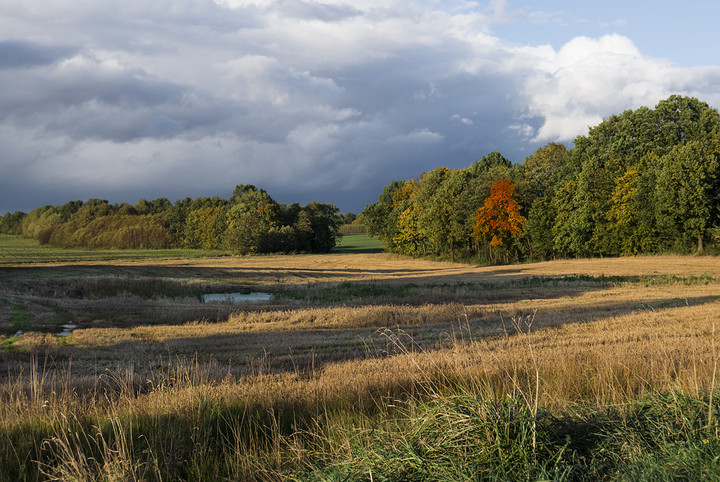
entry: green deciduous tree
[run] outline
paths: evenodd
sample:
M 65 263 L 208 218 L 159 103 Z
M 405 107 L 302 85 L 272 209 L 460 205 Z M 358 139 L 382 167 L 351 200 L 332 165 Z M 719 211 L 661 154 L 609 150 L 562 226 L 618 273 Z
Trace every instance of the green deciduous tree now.
M 414 196 L 414 200 L 417 204 L 416 210 L 418 214 L 418 233 L 426 241 L 428 249 L 435 254 L 441 254 L 449 251 L 449 242 L 448 238 L 449 226 L 442 224 L 441 219 L 445 219 L 449 213 L 448 202 L 443 193 L 439 193 L 443 185 L 450 176 L 451 170 L 445 167 L 440 167 L 421 174 Z
M 712 227 L 718 224 L 720 186 L 718 177 L 719 155 L 715 143 L 711 144 L 693 140 L 676 146 L 666 155 L 661 158 L 661 167 L 658 175 L 657 188 L 657 211 L 659 229 L 666 243 L 677 249 L 688 248 L 695 242 L 699 253 L 703 251 L 704 241 Z
M 419 184 L 416 180 L 408 180 L 398 189 L 393 193 L 393 213 L 399 213 L 396 222 L 395 235 L 393 238 L 393 245 L 395 250 L 401 253 L 411 255 L 416 255 L 423 254 L 426 247 L 426 241 L 420 233 L 419 228 L 419 216 L 421 207 L 415 198 Z
M 368 235 L 380 239 L 387 249 L 393 250 L 394 246 L 394 239 L 397 234 L 397 220 L 401 213 L 395 207 L 394 196 L 395 192 L 405 184 L 403 181 L 393 181 L 385 187 L 379 196 L 377 202 L 367 205 L 363 212 Z
M 267 252 L 268 241 L 267 236 L 271 229 L 276 229 L 280 227 L 279 212 L 279 205 L 263 190 L 259 190 L 253 186 L 239 185 L 235 190 L 230 200 L 230 204 L 227 214 L 227 228 L 225 234 L 225 246 L 233 252 L 239 254 L 248 254 L 262 252 Z
M 495 167 L 512 168 L 512 163 L 499 152 L 495 151 L 481 157 L 480 161 L 476 161 L 468 168 L 476 175 L 481 175 L 486 172 Z
M 22 235 L 22 225 L 23 219 L 28 215 L 24 212 L 19 211 L 12 213 L 7 213 L 0 218 L 0 234 L 18 235 Z
M 618 248 L 618 253 L 610 254 L 636 254 L 642 250 L 642 234 L 638 228 L 638 208 L 637 203 L 639 191 L 638 184 L 639 174 L 637 170 L 631 169 L 615 179 L 615 188 L 611 196 L 609 209 L 607 216 L 610 223 L 608 231 L 609 237 L 614 240 Z
M 528 213 L 527 220 L 524 226 L 525 234 L 529 241 L 529 258 L 549 259 L 553 257 L 556 252 L 554 236 L 554 227 L 556 216 L 556 208 L 551 198 L 545 196 L 536 199 Z
M 222 205 L 218 206 L 207 205 L 203 207 L 199 207 L 190 211 L 186 216 L 184 230 L 184 246 L 189 248 L 200 249 L 221 249 L 225 233 L 227 220 L 227 207 Z
M 315 202 L 311 202 L 303 208 L 303 212 L 307 213 L 311 228 L 312 236 L 310 246 L 310 252 L 317 253 L 325 253 L 330 251 L 336 244 L 337 240 L 340 236 L 339 229 L 342 224 L 342 219 L 337 208 L 333 204 Z
M 530 156 L 525 159 L 522 165 L 522 175 L 532 194 L 531 203 L 535 198 L 542 197 L 548 197 L 552 196 L 554 190 L 561 176 L 566 163 L 567 150 L 564 145 L 557 143 L 550 143 L 545 146 L 539 148 Z

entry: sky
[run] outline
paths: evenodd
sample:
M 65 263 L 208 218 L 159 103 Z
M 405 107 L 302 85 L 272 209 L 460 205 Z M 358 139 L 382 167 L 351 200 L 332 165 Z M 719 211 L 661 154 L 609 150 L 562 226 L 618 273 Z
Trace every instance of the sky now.
M 572 145 L 573 139 L 612 114 L 655 104 L 673 94 L 692 96 L 720 108 L 719 2 L 712 0 L 667 1 L 391 0 L 6 0 L 0 2 L 0 214 L 92 198 L 132 203 L 140 199 L 229 196 L 236 184 L 255 184 L 281 203 L 330 202 L 343 211 L 361 212 L 393 179 L 406 180 L 440 166 L 462 168 L 494 150 L 517 163 L 549 141 Z

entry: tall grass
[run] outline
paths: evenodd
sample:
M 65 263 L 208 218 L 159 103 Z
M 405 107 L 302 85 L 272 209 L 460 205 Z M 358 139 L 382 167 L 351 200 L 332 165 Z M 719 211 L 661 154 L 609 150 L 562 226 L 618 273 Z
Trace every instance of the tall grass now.
M 532 331 L 532 317 L 514 318 L 508 335 L 493 339 L 475 339 L 470 331 L 457 332 L 453 347 L 427 351 L 401 342 L 401 333 L 387 332 L 400 353 L 393 357 L 306 367 L 287 373 L 271 373 L 260 358 L 253 375 L 219 377 L 217 367 L 202 363 L 167 360 L 151 377 L 139 377 L 133 368 L 83 378 L 46 369 L 44 360 L 36 360 L 32 370 L 5 383 L 0 391 L 0 470 L 5 480 L 31 479 L 70 480 L 280 480 L 331 480 L 596 479 L 690 479 L 720 476 L 719 401 L 714 386 L 717 361 L 713 330 L 701 327 L 696 339 L 666 337 L 664 346 L 633 343 L 618 342 L 606 347 L 577 343 L 583 337 L 601 336 L 587 326 L 577 326 L 560 334 L 547 330 Z M 657 327 L 664 317 L 649 312 L 644 323 Z
M 459 480 L 472 479 L 643 480 L 720 478 L 718 418 L 717 269 L 705 277 L 691 272 L 607 275 L 608 267 L 594 263 L 590 272 L 564 277 L 565 261 L 528 268 L 538 276 L 517 274 L 526 267 L 500 268 L 479 279 L 466 267 L 453 267 L 431 282 L 420 277 L 437 276 L 436 265 L 424 262 L 414 271 L 385 257 L 386 265 L 361 271 L 335 256 L 276 261 L 268 257 L 242 261 L 253 274 L 269 268 L 273 277 L 286 267 L 293 283 L 304 275 L 324 276 L 325 263 L 339 263 L 329 278 L 335 284 L 345 277 L 386 275 L 392 282 L 366 286 L 340 285 L 335 292 L 319 284 L 307 290 L 308 297 L 254 310 L 239 310 L 215 321 L 162 325 L 162 311 L 187 310 L 191 303 L 153 301 L 160 309 L 141 325 L 104 327 L 93 320 L 68 338 L 34 334 L 2 341 L 19 349 L 0 351 L 0 480 Z M 114 297 L 97 300 L 70 299 L 74 310 L 88 310 L 92 303 L 113 304 Z M 116 307 L 119 314 L 131 303 L 144 303 L 137 293 Z M 147 288 L 172 291 L 176 287 L 147 280 Z M 22 302 L 47 303 L 29 293 Z M 110 294 L 125 289 L 119 281 Z M 7 314 L 18 310 L 3 302 Z M 366 343 L 382 337 L 385 345 Z M 436 304 L 409 303 L 419 298 Z
M 192 279 L 174 279 L 154 277 L 82 276 L 68 276 L 61 279 L 6 280 L 0 282 L 0 287 L 9 293 L 48 298 L 55 300 L 60 298 L 97 300 L 98 299 L 122 296 L 149 299 L 176 298 L 197 298 L 202 299 L 202 294 L 221 292 L 250 292 L 249 288 L 240 284 Z

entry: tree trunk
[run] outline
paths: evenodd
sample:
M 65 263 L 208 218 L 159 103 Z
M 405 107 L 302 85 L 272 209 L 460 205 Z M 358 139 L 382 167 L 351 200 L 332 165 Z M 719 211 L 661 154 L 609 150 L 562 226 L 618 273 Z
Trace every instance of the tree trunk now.
M 698 236 L 698 253 L 702 253 L 703 251 L 703 237 L 701 233 L 699 233 Z

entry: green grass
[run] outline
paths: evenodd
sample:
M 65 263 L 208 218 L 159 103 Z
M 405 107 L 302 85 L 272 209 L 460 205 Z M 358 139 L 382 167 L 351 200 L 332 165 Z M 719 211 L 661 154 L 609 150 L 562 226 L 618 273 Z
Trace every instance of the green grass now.
M 10 327 L 13 331 L 20 329 L 25 330 L 29 329 L 32 325 L 32 321 L 35 319 L 35 315 L 21 306 L 8 300 L 3 298 L 0 302 L 10 307 L 13 311 L 10 315 L 9 319 Z
M 447 393 L 434 395 L 428 400 L 413 399 L 395 405 L 394 413 L 358 417 L 353 427 L 336 427 L 345 433 L 327 432 L 317 452 L 341 454 L 336 458 L 311 460 L 311 469 L 298 478 L 310 480 L 597 480 L 715 480 L 720 476 L 720 442 L 717 418 L 718 400 L 705 395 L 690 395 L 674 392 L 650 394 L 620 411 L 613 407 L 587 408 L 574 407 L 571 411 L 555 413 L 545 411 L 533 412 L 523 397 L 487 398 L 461 388 Z
M 20 236 L 0 235 L 0 266 L 5 265 L 40 263 L 57 263 L 107 261 L 130 259 L 138 260 L 142 259 L 195 258 L 222 256 L 229 254 L 222 250 L 163 249 L 154 250 L 146 249 L 121 250 L 117 249 L 63 248 L 47 245 L 41 245 L 35 240 Z M 333 253 L 374 253 L 383 251 L 383 246 L 381 242 L 364 234 L 351 234 L 343 236 L 338 242 L 338 246 L 333 249 Z
M 206 250 L 172 249 L 148 250 L 143 249 L 131 250 L 121 250 L 78 248 L 63 248 L 47 245 L 40 245 L 37 240 L 25 238 L 21 236 L 0 235 L 0 265 L 40 263 L 56 263 L 106 261 L 129 259 L 196 258 L 227 255 L 224 251 Z
M 367 234 L 349 234 L 341 236 L 343 237 L 338 240 L 337 246 L 333 249 L 332 253 L 342 253 L 346 254 L 351 253 L 373 253 L 382 252 L 384 248 L 381 241 L 377 239 L 369 237 Z
M 10 319 L 10 323 L 13 328 L 20 329 L 28 329 L 35 317 L 32 313 L 19 307 L 15 306 L 16 311 L 13 314 Z
M 0 460 L 0 480 L 37 480 L 40 468 L 58 480 L 349 480 L 370 481 L 513 480 L 717 480 L 720 475 L 720 443 L 717 414 L 720 409 L 719 396 L 676 392 L 652 393 L 623 407 L 572 407 L 561 411 L 535 410 L 522 393 L 497 397 L 482 388 L 460 384 L 452 387 L 428 387 L 408 397 L 338 403 L 310 403 L 312 396 L 294 400 L 276 399 L 268 405 L 238 399 L 226 400 L 196 385 L 190 405 L 99 410 L 68 416 L 37 416 L 19 420 L 11 426 L 0 427 L 0 439 L 7 442 Z M 137 397 L 129 386 L 122 397 Z M 161 387 L 170 396 L 175 393 L 170 387 Z

